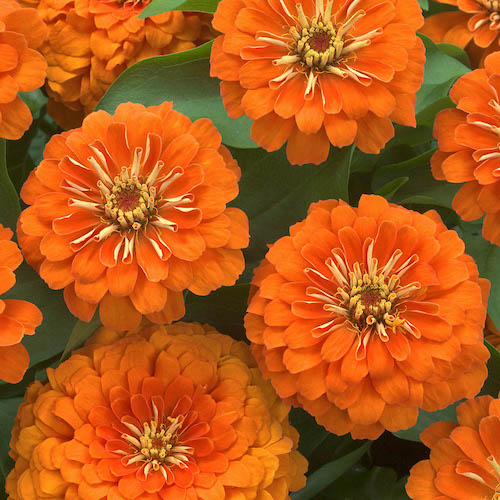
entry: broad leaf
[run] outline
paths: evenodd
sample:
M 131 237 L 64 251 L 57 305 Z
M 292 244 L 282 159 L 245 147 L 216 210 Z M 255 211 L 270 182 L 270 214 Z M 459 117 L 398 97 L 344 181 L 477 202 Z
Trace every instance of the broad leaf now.
M 213 13 L 216 11 L 219 0 L 155 0 L 147 6 L 139 15 L 139 19 L 144 19 L 156 15 L 175 10 L 180 11 L 193 11 L 198 12 Z
M 251 235 L 250 246 L 246 251 L 247 266 L 252 267 L 258 264 L 267 251 L 267 245 L 288 234 L 290 226 L 305 218 L 311 203 L 328 199 L 342 199 L 348 202 L 348 182 L 353 148 L 336 149 L 332 147 L 328 160 L 320 166 L 311 165 L 295 166 L 289 164 L 284 149 L 271 153 L 260 150 L 231 150 L 242 170 L 242 177 L 240 183 L 240 194 L 232 204 L 243 210 L 249 218 Z
M 34 335 L 24 337 L 22 342 L 30 353 L 30 367 L 45 360 L 64 350 L 75 324 L 77 320 L 68 310 L 64 301 L 61 291 L 51 290 L 32 268 L 24 262 L 16 271 L 16 283 L 14 287 L 3 295 L 2 298 L 12 298 L 30 301 L 40 308 L 44 317 L 42 323 L 36 330 Z
M 60 361 L 61 362 L 65 360 L 70 356 L 72 351 L 81 347 L 85 342 L 95 331 L 101 324 L 100 320 L 98 315 L 96 314 L 89 323 L 79 320 L 76 324 L 69 338 L 63 353 L 61 356 Z
M 317 495 L 332 484 L 336 480 L 340 477 L 356 463 L 360 460 L 363 455 L 367 452 L 371 444 L 370 442 L 365 442 L 355 450 L 321 467 L 308 477 L 306 485 L 303 489 L 290 495 L 292 500 L 311 500 L 315 499 Z
M 405 490 L 405 485 L 408 477 L 404 477 L 398 480 L 396 472 L 392 469 L 387 467 L 380 467 L 376 466 L 368 470 L 364 467 L 357 465 L 332 484 L 328 491 L 317 496 L 317 500 L 410 500 Z
M 209 56 L 212 43 L 209 42 L 201 46 L 184 52 L 149 58 L 135 64 L 122 73 L 111 86 L 95 108 L 112 113 L 120 103 L 130 101 L 140 103 L 146 106 L 156 106 L 167 100 L 173 101 L 174 109 L 185 114 L 192 120 L 203 118 L 211 119 L 220 132 L 226 145 L 242 148 L 257 148 L 256 144 L 250 138 L 251 119 L 244 117 L 234 120 L 228 117 L 220 96 L 219 81 L 209 76 Z
M 7 170 L 6 153 L 6 143 L 5 139 L 0 139 L 0 223 L 6 227 L 9 227 L 13 230 L 15 230 L 17 219 L 20 213 L 20 204 L 18 195 L 12 183 Z

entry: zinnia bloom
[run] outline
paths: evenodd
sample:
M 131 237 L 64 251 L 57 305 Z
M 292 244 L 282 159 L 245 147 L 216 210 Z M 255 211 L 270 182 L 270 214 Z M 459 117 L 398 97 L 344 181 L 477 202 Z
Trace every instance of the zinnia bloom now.
M 450 98 L 457 105 L 457 109 L 446 109 L 437 114 L 434 126 L 434 136 L 438 141 L 438 149 L 431 159 L 432 171 L 435 179 L 458 183 L 465 183 L 458 191 L 453 201 L 453 207 L 464 221 L 476 220 L 484 215 L 483 238 L 500 246 L 500 149 L 499 145 L 500 123 L 500 52 L 486 57 L 485 68 L 476 70 L 461 77 L 450 90 Z
M 20 138 L 33 122 L 30 110 L 17 94 L 20 92 L 29 92 L 41 87 L 45 81 L 47 65 L 46 61 L 36 50 L 45 39 L 47 30 L 35 9 L 22 9 L 20 5 L 13 0 L 3 0 L 0 4 L 0 58 L 1 62 L 0 73 L 0 137 L 11 140 L 16 140 Z
M 385 429 L 395 431 L 408 428 L 415 424 L 419 408 L 435 412 L 464 397 L 472 397 L 478 393 L 487 375 L 486 362 L 490 354 L 483 344 L 483 330 L 486 313 L 485 305 L 489 290 L 489 281 L 478 278 L 477 268 L 472 258 L 464 253 L 464 245 L 455 232 L 447 229 L 436 212 L 419 213 L 388 203 L 383 197 L 362 195 L 358 209 L 332 199 L 313 204 L 306 219 L 290 228 L 290 235 L 279 239 L 270 249 L 255 273 L 245 326 L 260 368 L 285 401 L 304 408 L 331 432 L 341 435 L 350 432 L 354 438 L 377 438 Z
M 488 54 L 499 50 L 500 38 L 500 8 L 497 0 L 435 0 L 440 3 L 456 6 L 459 9 L 435 14 L 425 19 L 425 23 L 420 32 L 431 38 L 436 43 L 446 42 L 456 45 L 466 50 L 475 67 L 482 66 L 485 58 Z
M 9 383 L 16 383 L 21 381 L 29 365 L 29 355 L 25 347 L 20 343 L 24 335 L 34 335 L 35 329 L 42 323 L 42 315 L 39 309 L 31 303 L 22 300 L 6 299 L 0 299 L 0 379 Z M 21 252 L 16 244 L 11 239 L 13 234 L 11 230 L 0 225 L 0 295 L 5 293 L 15 285 L 16 279 L 14 272 L 23 261 Z
M 52 289 L 63 289 L 68 310 L 84 321 L 90 321 L 97 307 L 104 325 L 121 330 L 129 329 L 139 325 L 143 314 L 156 323 L 170 322 L 184 316 L 183 292 L 187 289 L 198 295 L 206 295 L 219 287 L 233 285 L 245 267 L 241 249 L 248 245 L 248 219 L 241 210 L 225 206 L 238 195 L 239 167 L 221 142 L 221 136 L 210 120 L 201 119 L 194 122 L 172 109 L 172 102 L 148 108 L 138 104 L 126 103 L 119 106 L 113 116 L 101 111 L 91 114 L 84 120 L 82 128 L 54 136 L 46 146 L 43 161 L 30 175 L 21 192 L 22 199 L 30 206 L 21 214 L 18 225 L 19 240 L 27 261 L 36 269 Z
M 498 440 L 500 429 L 500 400 L 487 396 L 482 396 L 460 404 L 457 409 L 458 423 L 443 421 L 431 424 L 420 436 L 422 442 L 431 449 L 430 459 L 419 462 L 412 469 L 406 486 L 406 490 L 411 500 L 442 500 L 446 499 L 465 500 L 497 500 L 499 496 L 500 474 L 500 451 Z
M 79 127 L 84 116 L 92 111 L 111 84 L 126 68 L 145 58 L 188 50 L 212 38 L 213 34 L 210 25 L 211 15 L 174 11 L 141 20 L 137 17 L 151 1 L 144 0 L 23 0 L 24 5 L 36 7 L 48 27 L 48 38 L 40 49 L 48 63 L 46 88 L 49 95 L 48 111 L 64 129 Z
M 30 500 L 37 498 L 96 499 L 121 500 L 138 498 L 152 500 L 216 500 L 243 499 L 286 500 L 290 492 L 304 487 L 307 462 L 297 451 L 298 434 L 288 421 L 289 408 L 278 397 L 268 382 L 264 381 L 247 346 L 219 333 L 208 325 L 179 323 L 166 327 L 150 327 L 128 333 L 122 340 L 115 332 L 101 328 L 86 346 L 57 368 L 47 370 L 48 383 L 36 382 L 30 386 L 19 409 L 12 434 L 10 454 L 17 464 L 6 480 L 9 499 Z
M 341 2 L 309 0 L 299 3 L 289 0 L 221 0 L 212 25 L 224 34 L 215 40 L 211 56 L 211 74 L 222 80 L 220 88 L 223 101 L 230 117 L 236 118 L 244 114 L 253 119 L 252 138 L 260 146 L 269 151 L 277 150 L 287 141 L 287 157 L 292 164 L 321 163 L 326 160 L 331 144 L 340 148 L 355 143 L 363 152 L 377 154 L 394 135 L 393 122 L 415 127 L 415 94 L 422 84 L 425 58 L 423 42 L 414 34 L 424 23 L 417 0 L 348 0 Z

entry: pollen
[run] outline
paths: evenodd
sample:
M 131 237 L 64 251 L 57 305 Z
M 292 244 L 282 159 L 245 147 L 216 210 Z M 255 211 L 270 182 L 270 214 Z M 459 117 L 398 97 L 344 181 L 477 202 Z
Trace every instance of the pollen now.
M 129 445 L 130 452 L 121 452 L 123 465 L 127 466 L 138 462 L 144 464 L 144 474 L 146 478 L 151 471 L 160 471 L 167 479 L 168 469 L 175 467 L 184 469 L 189 467 L 189 463 L 194 461 L 192 447 L 182 445 L 182 435 L 185 430 L 184 425 L 185 416 L 180 415 L 175 418 L 165 417 L 160 421 L 157 409 L 153 406 L 155 410 L 155 418 L 149 422 L 144 422 L 141 429 L 131 424 L 126 419 L 121 422 L 131 431 L 122 435 L 122 439 Z

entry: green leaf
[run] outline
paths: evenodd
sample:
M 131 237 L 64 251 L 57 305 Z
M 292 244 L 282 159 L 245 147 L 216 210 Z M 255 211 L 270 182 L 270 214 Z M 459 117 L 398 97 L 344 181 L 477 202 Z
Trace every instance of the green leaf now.
M 357 465 L 332 484 L 327 493 L 318 495 L 318 500 L 410 500 L 405 490 L 407 477 L 403 477 L 398 481 L 396 472 L 392 468 L 376 466 L 368 470 L 364 467 Z
M 443 52 L 449 56 L 455 59 L 470 69 L 471 66 L 469 57 L 465 51 L 461 48 L 456 45 L 448 43 L 437 43 L 436 46 Z
M 335 480 L 339 478 L 350 468 L 359 461 L 369 448 L 371 444 L 370 442 L 365 442 L 355 450 L 349 453 L 344 456 L 324 465 L 308 477 L 306 485 L 303 489 L 290 495 L 292 500 L 311 500 L 316 498 L 316 495 L 332 484 Z
M 420 441 L 419 435 L 431 424 L 438 421 L 448 421 L 457 422 L 456 411 L 456 407 L 465 400 L 460 400 L 442 410 L 439 410 L 434 412 L 430 412 L 419 410 L 419 415 L 416 424 L 409 429 L 395 432 L 393 434 L 400 438 L 413 441 Z
M 320 166 L 311 165 L 297 166 L 290 165 L 287 160 L 284 148 L 279 151 L 268 153 L 262 150 L 231 150 L 242 170 L 242 177 L 240 183 L 240 194 L 232 204 L 243 210 L 249 218 L 251 234 L 250 246 L 245 252 L 247 266 L 252 268 L 259 263 L 267 251 L 267 245 L 288 234 L 290 226 L 305 218 L 310 204 L 319 200 L 334 199 L 342 199 L 348 202 L 348 183 L 353 147 L 340 149 L 332 148 L 328 160 Z
M 139 19 L 144 19 L 156 15 L 175 10 L 180 11 L 193 11 L 198 12 L 213 13 L 216 11 L 219 0 L 155 0 L 147 6 L 139 15 Z
M 96 107 L 112 114 L 120 103 L 130 101 L 140 103 L 146 106 L 158 106 L 167 99 L 173 101 L 174 109 L 185 114 L 192 120 L 203 118 L 211 119 L 222 135 L 224 144 L 241 148 L 258 148 L 250 137 L 251 120 L 245 116 L 235 120 L 228 117 L 220 96 L 219 81 L 209 76 L 209 58 L 212 41 L 199 47 L 179 53 L 149 58 L 135 64 L 122 73 L 111 86 Z
M 24 262 L 16 271 L 16 285 L 4 294 L 2 298 L 12 298 L 24 300 L 28 300 L 38 306 L 42 312 L 43 316 L 42 324 L 37 328 L 34 335 L 24 337 L 22 342 L 30 353 L 30 367 L 45 360 L 64 350 L 77 319 L 68 311 L 61 292 L 51 290 L 32 268 Z
M 500 253 L 500 247 L 492 244 L 482 238 L 482 229 L 481 224 L 475 223 L 461 223 L 461 228 L 455 228 L 466 244 L 466 252 L 474 258 L 479 270 L 480 277 L 488 279 L 491 284 L 491 288 L 488 303 L 488 313 L 495 325 L 500 325 L 500 275 L 499 271 Z
M 91 321 L 87 323 L 83 321 L 79 320 L 75 326 L 70 336 L 62 355 L 61 354 L 60 362 L 62 362 L 68 358 L 73 350 L 80 348 L 85 342 L 95 331 L 101 324 L 98 314 L 95 314 Z
M 399 177 L 389 182 L 380 188 L 375 194 L 385 197 L 389 202 L 393 196 L 397 191 L 400 188 L 409 181 L 409 177 Z
M 429 0 L 419 0 L 420 8 L 421 6 L 422 10 L 428 10 L 429 8 Z
M 424 80 L 421 88 L 417 93 L 416 114 L 420 113 L 426 108 L 435 102 L 447 96 L 450 88 L 457 78 L 470 71 L 469 67 L 448 54 L 450 50 L 448 46 L 441 47 L 437 45 L 429 38 L 423 35 L 419 34 L 423 41 L 426 49 L 426 58 Z
M 316 423 L 315 419 L 311 415 L 301 408 L 292 408 L 290 414 L 290 421 L 299 433 L 299 450 L 308 460 L 326 439 L 333 435 L 322 426 Z M 337 436 L 334 438 L 342 439 Z M 334 450 L 337 451 L 335 446 Z
M 201 297 L 188 292 L 185 300 L 186 308 L 186 314 L 183 321 L 194 321 L 202 323 L 207 323 L 216 328 L 221 333 L 227 334 L 236 339 L 243 340 L 246 338 L 243 324 L 243 320 L 246 310 L 250 284 L 238 284 L 232 287 L 224 287 L 216 291 L 205 297 Z
M 481 390 L 480 394 L 483 395 L 489 394 L 495 398 L 498 398 L 500 386 L 500 353 L 495 347 L 485 340 L 484 342 L 490 352 L 490 358 L 487 365 L 488 371 L 488 376 L 482 389 Z
M 2 485 L 13 466 L 14 462 L 8 455 L 10 438 L 15 416 L 16 416 L 19 404 L 23 401 L 23 397 L 17 397 L 13 398 L 4 398 L 0 399 L 0 491 L 4 491 L 4 487 Z
M 6 139 L 0 139 L 0 215 L 0 223 L 6 227 L 9 227 L 13 230 L 15 230 L 17 220 L 21 211 L 19 199 L 18 195 L 12 183 L 7 170 L 6 151 Z

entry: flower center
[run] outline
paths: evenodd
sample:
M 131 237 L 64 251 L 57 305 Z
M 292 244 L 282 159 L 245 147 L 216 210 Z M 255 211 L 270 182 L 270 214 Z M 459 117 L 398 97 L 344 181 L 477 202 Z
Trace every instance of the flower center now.
M 401 315 L 406 310 L 405 303 L 414 299 L 421 287 L 420 282 L 414 282 L 404 285 L 400 282 L 403 275 L 419 261 L 418 256 L 414 254 L 402 264 L 398 262 L 403 254 L 401 250 L 395 250 L 385 265 L 379 269 L 377 259 L 373 257 L 374 241 L 367 246 L 366 257 L 363 263 L 355 262 L 351 268 L 346 257 L 341 249 L 334 249 L 331 256 L 324 263 L 331 273 L 331 278 L 314 268 L 307 268 L 304 273 L 315 286 L 307 287 L 306 292 L 311 301 L 321 303 L 323 310 L 331 315 L 332 319 L 314 328 L 311 335 L 316 338 L 330 334 L 345 325 L 358 334 L 357 358 L 361 359 L 366 353 L 365 348 L 372 334 L 378 335 L 383 342 L 389 341 L 389 333 L 401 332 L 420 339 L 421 334 L 417 327 Z M 301 302 L 306 309 L 312 302 Z
M 499 8 L 500 6 L 498 0 L 478 0 L 478 3 L 484 7 L 490 12 L 499 12 Z
M 300 62 L 308 67 L 337 73 L 339 69 L 331 66 L 350 57 L 355 50 L 370 44 L 370 36 L 358 39 L 348 34 L 353 25 L 360 19 L 366 15 L 365 11 L 361 10 L 355 13 L 344 23 L 334 27 L 331 18 L 332 3 L 328 1 L 327 8 L 323 11 L 322 0 L 318 0 L 318 15 L 309 20 L 305 16 L 301 4 L 296 5 L 300 27 L 290 27 L 289 32 L 293 40 L 290 49 L 290 56 L 286 56 L 288 61 Z
M 344 299 L 344 305 L 349 312 L 352 324 L 356 326 L 358 330 L 362 330 L 367 326 L 371 326 L 377 323 L 384 324 L 394 329 L 395 328 L 403 325 L 405 321 L 399 317 L 399 313 L 396 308 L 398 296 L 394 290 L 398 289 L 399 278 L 390 277 L 389 285 L 385 283 L 385 276 L 383 273 L 379 275 L 370 277 L 368 274 L 364 274 L 362 279 L 355 285 L 351 287 L 345 287 L 341 294 Z M 347 301 L 346 294 L 350 295 Z
M 130 175 L 130 168 L 123 167 L 120 175 L 115 177 L 113 185 L 109 187 L 101 181 L 98 183 L 103 201 L 105 214 L 103 219 L 107 222 L 113 224 L 117 222 L 124 228 L 138 230 L 148 223 L 149 218 L 157 212 L 156 207 L 156 188 L 143 183 L 141 178 L 136 175 Z
M 131 452 L 123 458 L 124 465 L 129 465 L 142 461 L 145 465 L 143 474 L 147 477 L 150 471 L 160 471 L 166 478 L 168 469 L 175 466 L 182 468 L 187 468 L 189 462 L 193 461 L 193 448 L 182 445 L 181 436 L 183 429 L 184 416 L 180 415 L 175 418 L 167 417 L 160 424 L 157 418 L 148 422 L 144 422 L 141 429 L 123 420 L 122 423 L 131 431 L 121 436 L 130 446 Z
M 281 35 L 277 35 L 269 32 L 260 32 L 256 40 L 288 49 L 288 54 L 272 61 L 275 66 L 282 65 L 286 67 L 283 73 L 270 81 L 273 88 L 281 86 L 298 73 L 306 74 L 308 79 L 304 97 L 311 97 L 318 77 L 319 73 L 326 72 L 345 78 L 351 78 L 364 85 L 368 85 L 371 81 L 371 76 L 348 66 L 350 61 L 355 59 L 355 51 L 371 44 L 373 38 L 383 33 L 383 28 L 377 28 L 366 33 L 354 34 L 352 28 L 359 20 L 365 16 L 367 12 L 355 9 L 355 0 L 347 10 L 347 19 L 343 22 L 337 21 L 337 14 L 332 12 L 334 2 L 330 0 L 324 6 L 324 0 L 316 0 L 315 11 L 315 16 L 310 19 L 306 16 L 300 3 L 295 4 L 297 14 L 293 16 L 283 0 L 279 0 L 285 12 L 296 24 L 291 26 L 288 31 Z

